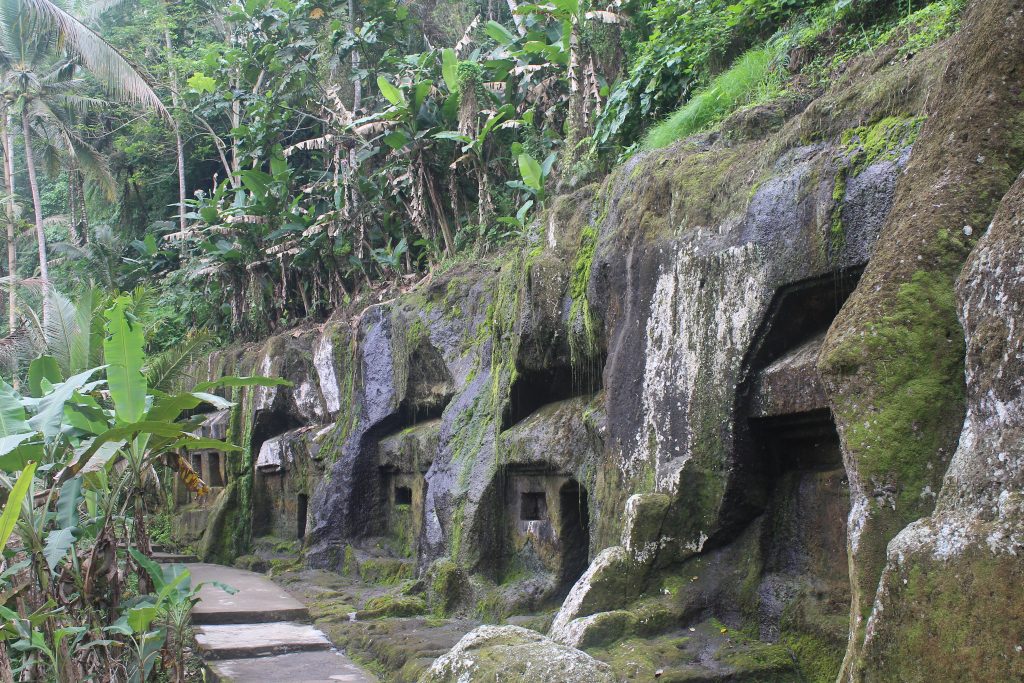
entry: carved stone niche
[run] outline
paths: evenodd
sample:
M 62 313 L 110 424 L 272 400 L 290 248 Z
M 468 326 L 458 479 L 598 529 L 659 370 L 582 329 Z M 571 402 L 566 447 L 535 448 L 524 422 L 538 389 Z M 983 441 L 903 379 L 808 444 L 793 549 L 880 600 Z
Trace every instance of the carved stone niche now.
M 423 511 L 427 483 L 422 473 L 397 470 L 391 467 L 382 467 L 381 472 L 382 500 L 383 498 L 385 535 L 394 541 L 397 546 L 395 549 L 399 555 L 409 557 L 414 556 L 423 524 Z
M 547 573 L 554 579 L 558 594 L 567 590 L 586 569 L 589 559 L 589 509 L 586 489 L 569 474 L 512 466 L 502 471 L 499 481 L 501 512 L 498 518 L 503 521 L 504 539 L 500 572 L 505 578 L 523 573 Z

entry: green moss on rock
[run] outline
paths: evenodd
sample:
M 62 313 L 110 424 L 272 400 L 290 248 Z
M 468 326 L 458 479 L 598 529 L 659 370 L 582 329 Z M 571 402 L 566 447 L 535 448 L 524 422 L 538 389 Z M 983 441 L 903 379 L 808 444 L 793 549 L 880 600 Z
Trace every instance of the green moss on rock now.
M 396 595 L 384 595 L 369 599 L 361 610 L 356 612 L 356 619 L 377 619 L 387 617 L 407 617 L 425 613 L 428 609 L 425 600 L 420 596 Z

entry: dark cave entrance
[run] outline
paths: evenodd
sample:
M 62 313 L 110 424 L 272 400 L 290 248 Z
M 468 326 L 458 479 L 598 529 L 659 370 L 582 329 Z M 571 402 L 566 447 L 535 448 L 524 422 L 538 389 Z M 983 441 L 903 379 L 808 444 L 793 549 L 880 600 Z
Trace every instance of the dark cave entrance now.
M 302 426 L 301 422 L 284 410 L 257 411 L 252 428 L 251 446 L 254 480 L 252 507 L 252 533 L 254 537 L 270 535 L 292 538 L 299 526 L 295 516 L 299 510 L 296 495 L 297 481 L 283 454 L 279 465 L 259 465 L 259 459 L 265 444 Z M 275 446 L 283 450 L 292 447 L 283 439 Z M 268 448 L 276 445 L 271 443 Z
M 219 452 L 211 451 L 206 454 L 209 480 L 207 483 L 211 487 L 223 487 L 225 484 L 225 479 L 222 467 L 221 456 Z
M 760 443 L 765 464 L 765 475 L 774 480 L 788 472 L 803 470 L 812 471 L 843 469 L 843 464 L 839 438 L 830 411 L 826 408 L 793 415 L 785 415 L 771 418 L 751 419 L 750 424 L 754 440 Z
M 284 411 L 275 411 L 267 413 L 259 414 L 254 423 L 251 436 L 252 452 L 253 456 L 258 455 L 263 444 L 267 441 L 302 426 L 300 422 Z
M 297 495 L 296 528 L 296 537 L 300 542 L 305 538 L 307 522 L 308 506 L 308 495 L 301 493 Z
M 741 382 L 737 390 L 735 409 L 736 428 L 734 470 L 727 489 L 725 510 L 729 510 L 721 539 L 714 539 L 711 545 L 718 545 L 736 536 L 767 508 L 777 478 L 788 471 L 829 469 L 842 466 L 839 444 L 826 396 L 817 373 L 816 364 L 827 330 L 858 282 L 862 268 L 852 268 L 785 286 L 777 291 L 744 361 Z
M 496 480 L 496 492 L 505 491 L 496 497 L 503 509 L 496 517 L 504 526 L 504 534 L 496 537 L 495 557 L 500 559 L 496 577 L 499 582 L 512 575 L 533 574 L 548 574 L 555 580 L 551 588 L 540 600 L 562 599 L 589 565 L 590 539 L 589 500 L 587 490 L 571 475 L 529 466 L 507 466 Z
M 543 521 L 548 519 L 546 496 L 545 492 L 525 492 L 520 494 L 520 508 L 519 517 L 520 521 Z
M 559 494 L 560 527 L 559 532 L 562 548 L 562 556 L 560 584 L 565 591 L 571 588 L 588 567 L 590 542 L 589 525 L 589 508 L 587 490 L 573 479 L 562 485 Z
M 539 370 L 519 370 L 510 391 L 510 398 L 503 414 L 501 427 L 503 431 L 520 422 L 544 406 L 565 400 L 595 393 L 601 389 L 602 379 L 600 371 L 582 375 L 565 364 Z

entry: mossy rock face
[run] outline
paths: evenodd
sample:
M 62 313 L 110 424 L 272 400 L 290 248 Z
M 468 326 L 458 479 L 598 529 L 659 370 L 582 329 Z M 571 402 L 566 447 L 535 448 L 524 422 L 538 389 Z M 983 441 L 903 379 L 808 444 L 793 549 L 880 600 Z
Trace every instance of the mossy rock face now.
M 239 509 L 240 505 L 241 492 L 245 489 L 246 479 L 230 481 L 225 489 L 220 494 L 209 512 L 208 525 L 198 547 L 198 557 L 205 562 L 215 562 L 230 563 L 232 559 L 244 551 L 248 541 L 247 534 L 240 533 L 248 521 Z
M 622 545 L 638 564 L 652 564 L 656 558 L 664 522 L 672 501 L 669 495 L 652 493 L 634 495 L 626 502 Z
M 234 566 L 243 569 L 259 573 L 264 573 L 269 569 L 270 565 L 266 560 L 256 555 L 242 555 L 234 559 Z
M 359 575 L 365 582 L 381 585 L 391 585 L 413 578 L 414 565 L 411 561 L 397 558 L 379 557 L 370 557 L 359 563 L 358 568 Z
M 955 281 L 968 254 L 992 218 L 998 203 L 1024 165 L 1024 103 L 1018 70 L 1024 61 L 1024 25 L 1020 2 L 979 0 L 970 4 L 960 33 L 946 46 L 951 61 L 930 99 L 928 114 L 897 187 L 894 203 L 871 260 L 859 284 L 827 335 L 819 363 L 838 425 L 850 477 L 853 514 L 850 523 L 856 634 L 846 662 L 851 667 L 857 661 L 886 557 L 886 545 L 905 525 L 931 512 L 963 424 L 965 401 L 963 370 L 964 344 L 953 294 Z
M 1024 232 L 1020 229 L 1024 208 L 1024 180 L 1019 178 L 1003 199 L 989 229 L 970 256 L 957 285 L 960 316 L 966 336 L 967 411 L 962 433 L 933 513 L 902 530 L 890 544 L 863 651 L 850 667 L 866 681 L 1021 680 L 1024 676 L 1024 657 L 1021 653 L 1024 613 L 1019 593 L 1024 577 L 1024 422 Z M 1023 17 L 1017 24 L 1024 36 Z
M 603 550 L 594 560 L 584 574 L 573 587 L 554 620 L 549 634 L 558 642 L 573 642 L 579 639 L 575 632 L 579 626 L 578 619 L 600 612 L 608 611 L 627 604 L 639 594 L 647 568 L 635 566 L 626 550 L 619 545 Z
M 900 560 L 893 557 L 883 577 L 881 600 L 886 610 L 876 617 L 863 656 L 855 670 L 866 681 L 1008 681 L 1024 679 L 1024 659 L 1020 651 L 1020 634 L 1024 632 L 1024 611 L 1020 599 L 1020 587 L 1024 578 L 1024 565 L 1018 556 L 991 553 L 980 538 L 975 538 L 970 549 L 952 559 L 936 559 L 934 547 L 918 549 Z
M 579 618 L 570 623 L 568 628 L 564 629 L 558 637 L 558 641 L 570 646 L 583 649 L 607 645 L 635 633 L 637 619 L 634 614 L 626 610 L 613 610 Z
M 469 633 L 449 652 L 436 660 L 429 670 L 420 679 L 420 683 L 457 683 L 470 680 L 481 683 L 496 683 L 500 681 L 513 680 L 523 683 L 548 683 L 556 680 L 565 683 L 612 683 L 616 680 L 607 665 L 578 650 L 561 645 L 542 635 L 516 626 L 482 626 Z
M 762 139 L 782 128 L 788 120 L 805 109 L 808 104 L 808 98 L 785 96 L 767 103 L 743 108 L 728 116 L 720 125 L 721 135 L 727 142 L 741 142 Z
M 466 573 L 452 559 L 444 558 L 433 563 L 426 575 L 428 600 L 435 613 L 441 615 L 447 615 L 453 613 L 460 604 L 464 602 L 471 591 Z
M 713 620 L 700 623 L 693 627 L 655 637 L 630 637 L 606 646 L 586 648 L 588 653 L 610 665 L 617 681 L 637 681 L 662 680 L 678 682 L 732 681 L 756 683 L 797 683 L 805 680 L 796 669 L 791 651 L 785 645 L 762 643 Z

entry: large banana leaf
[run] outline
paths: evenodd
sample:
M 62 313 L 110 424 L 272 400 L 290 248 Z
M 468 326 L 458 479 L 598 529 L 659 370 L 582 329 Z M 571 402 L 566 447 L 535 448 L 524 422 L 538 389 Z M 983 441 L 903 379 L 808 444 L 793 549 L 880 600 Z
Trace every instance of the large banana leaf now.
M 30 463 L 22 472 L 10 493 L 0 518 L 0 549 L 5 547 L 17 522 L 24 499 L 30 493 L 36 467 L 36 463 Z
M 61 372 L 57 359 L 49 355 L 43 355 L 30 362 L 28 374 L 29 389 L 32 396 L 39 397 L 43 397 L 43 380 L 48 381 L 51 385 L 55 385 L 63 381 L 64 378 Z
M 6 437 L 33 431 L 26 420 L 26 413 L 18 395 L 11 386 L 0 379 L 0 437 Z
M 106 330 L 107 334 L 104 340 L 104 354 L 107 365 L 107 381 L 114 404 L 116 417 L 123 423 L 135 423 L 141 420 L 145 412 L 147 386 L 145 377 L 142 372 L 144 360 L 144 333 L 141 324 L 135 324 L 129 319 L 128 308 L 131 302 L 130 297 L 122 296 L 115 299 L 113 304 L 104 314 L 107 319 Z
M 59 434 L 63 421 L 65 403 L 70 399 L 74 393 L 84 387 L 92 375 L 103 368 L 93 368 L 80 373 L 55 386 L 49 394 L 35 401 L 37 407 L 36 414 L 27 421 L 32 430 L 41 432 L 48 441 Z
M 189 436 L 178 424 L 156 421 L 144 421 L 113 428 L 96 437 L 88 446 L 81 450 L 74 462 L 65 467 L 58 476 L 58 482 L 62 483 L 81 471 L 105 444 L 117 441 L 130 441 L 138 435 L 143 434 L 152 434 L 173 439 L 183 439 Z
M 202 392 L 197 392 L 169 395 L 158 392 L 153 392 L 155 398 L 152 406 L 146 416 L 147 420 L 164 421 L 176 421 L 183 411 L 195 409 L 202 403 L 208 403 L 219 409 L 229 408 L 233 405 L 230 401 L 214 395 Z

